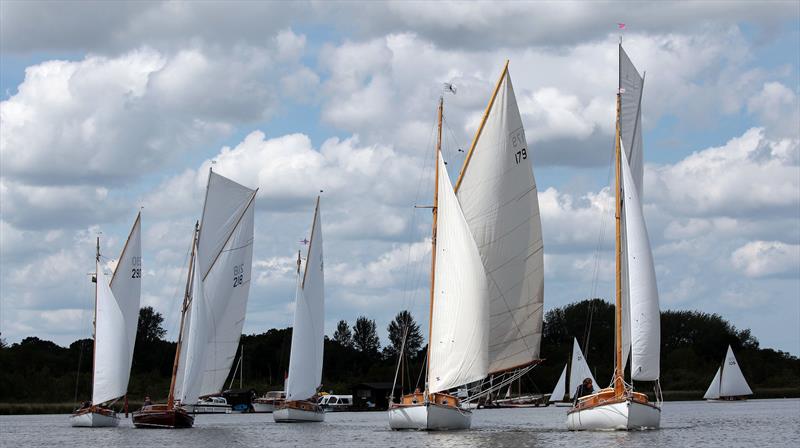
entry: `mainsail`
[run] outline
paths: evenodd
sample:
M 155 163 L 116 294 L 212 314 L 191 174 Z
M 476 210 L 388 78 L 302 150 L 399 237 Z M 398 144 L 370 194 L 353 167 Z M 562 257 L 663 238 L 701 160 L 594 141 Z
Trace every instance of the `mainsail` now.
M 324 322 L 324 279 L 323 240 L 318 196 L 316 203 L 304 273 L 302 280 L 298 277 L 295 304 L 295 313 L 293 326 L 289 368 L 286 388 L 287 400 L 306 400 L 314 395 L 321 383 L 323 362 Z
M 720 391 L 719 395 L 723 397 L 728 397 L 752 395 L 753 393 L 746 381 L 737 361 L 730 346 L 727 349 L 726 357 L 723 364 L 720 380 Z
M 484 123 L 479 129 L 466 159 L 456 186 L 457 196 L 483 262 L 489 289 L 489 303 L 488 372 L 495 373 L 529 365 L 538 360 L 543 321 L 544 272 L 543 247 L 537 192 L 532 165 L 532 155 L 529 150 L 509 73 L 506 65 L 487 109 Z
M 92 402 L 97 405 L 126 395 L 137 330 L 141 292 L 141 237 L 140 222 L 141 214 L 138 214 L 124 246 L 110 284 L 106 280 L 99 259 L 96 265 L 96 303 L 95 360 L 94 366 Z
M 229 372 L 238 347 L 245 316 L 251 276 L 254 222 L 254 200 L 257 192 L 211 171 L 209 177 L 200 230 L 197 243 L 195 284 L 190 307 L 189 330 L 184 332 L 186 344 L 182 381 L 180 385 L 180 398 L 182 403 L 194 403 L 198 397 L 219 392 Z
M 429 354 L 429 391 L 436 393 L 482 379 L 488 374 L 488 326 L 489 322 L 487 300 L 488 293 L 487 278 L 476 244 L 454 192 L 441 154 L 437 151 L 437 163 L 439 172 L 435 261 L 432 318 Z

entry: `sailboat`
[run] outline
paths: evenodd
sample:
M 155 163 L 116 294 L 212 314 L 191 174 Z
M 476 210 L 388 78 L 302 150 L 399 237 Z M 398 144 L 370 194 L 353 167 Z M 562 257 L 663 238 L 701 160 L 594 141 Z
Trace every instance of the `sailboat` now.
M 722 364 L 718 369 L 710 385 L 703 398 L 712 402 L 724 402 L 744 400 L 748 396 L 753 394 L 741 370 L 729 344 L 727 351 L 726 356 Z
M 302 277 L 300 276 L 301 262 L 299 251 L 297 262 L 297 282 L 295 302 L 295 309 L 285 401 L 275 405 L 273 416 L 275 422 L 283 423 L 296 422 L 323 422 L 325 414 L 322 407 L 317 404 L 315 397 L 321 384 L 324 344 L 324 280 L 323 241 L 318 196 L 316 200 L 311 236 L 308 243 L 306 262 Z
M 390 428 L 395 429 L 416 429 L 429 430 L 466 429 L 471 426 L 471 401 L 505 388 L 538 364 L 542 325 L 543 291 L 543 253 L 538 201 L 531 160 L 506 61 L 465 160 L 455 186 L 451 182 L 441 155 L 441 137 L 443 98 L 439 99 L 432 237 L 430 316 L 426 390 L 402 396 L 399 403 L 391 403 L 389 411 Z M 447 392 L 463 386 L 468 391 L 465 398 Z
M 80 409 L 75 411 L 70 418 L 71 425 L 75 427 L 117 427 L 120 419 L 111 408 L 104 405 L 118 399 L 126 394 L 129 379 L 138 323 L 141 292 L 141 211 L 137 216 L 122 251 L 110 283 L 105 280 L 100 260 L 100 238 L 96 238 L 95 304 L 93 370 L 92 387 L 92 400 Z
M 579 346 L 577 339 L 574 339 L 571 359 L 565 366 L 554 389 L 551 394 L 549 401 L 557 406 L 571 406 L 575 395 L 577 386 L 582 383 L 584 379 L 588 378 L 592 380 L 592 385 L 597 383 Z
M 569 430 L 623 430 L 659 428 L 661 413 L 661 392 L 659 382 L 660 360 L 660 314 L 654 264 L 640 199 L 642 195 L 643 161 L 641 130 L 641 98 L 644 78 L 640 75 L 619 43 L 619 86 L 616 103 L 615 162 L 616 279 L 615 368 L 611 386 L 580 399 L 568 413 L 567 426 Z M 651 402 L 646 394 L 634 391 L 634 381 L 655 382 L 656 402 Z M 631 361 L 631 383 L 626 383 L 624 374 L 629 353 Z
M 194 418 L 180 404 L 195 404 L 199 398 L 219 393 L 229 373 L 237 351 L 245 316 L 251 276 L 254 226 L 254 204 L 257 191 L 243 186 L 210 170 L 201 221 L 196 223 L 192 239 L 187 278 L 181 313 L 181 319 L 167 404 L 147 405 L 132 415 L 135 427 L 185 428 L 193 426 Z

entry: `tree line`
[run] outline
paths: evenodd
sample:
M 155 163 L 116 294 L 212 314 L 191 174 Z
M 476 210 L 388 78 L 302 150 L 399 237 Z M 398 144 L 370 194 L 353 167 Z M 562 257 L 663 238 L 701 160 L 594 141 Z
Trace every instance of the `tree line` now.
M 661 384 L 664 391 L 693 391 L 684 398 L 700 398 L 723 359 L 727 345 L 732 346 L 746 378 L 755 392 L 782 389 L 796 395 L 800 392 L 800 360 L 788 353 L 762 347 L 749 329 L 738 330 L 719 315 L 690 311 L 663 311 L 661 315 Z M 427 346 L 418 324 L 409 311 L 401 311 L 387 326 L 388 344 L 382 348 L 375 321 L 365 316 L 358 317 L 352 325 L 346 321 L 339 321 L 332 337 L 325 336 L 324 347 L 323 389 L 339 393 L 349 393 L 351 385 L 363 382 L 391 382 L 396 376 L 405 391 L 424 386 L 423 370 Z M 65 347 L 33 336 L 11 345 L 0 343 L 0 402 L 60 403 L 86 399 L 91 394 L 92 339 L 81 339 Z M 614 305 L 599 299 L 591 299 L 552 309 L 545 314 L 541 347 L 542 363 L 531 371 L 513 390 L 536 393 L 550 393 L 571 353 L 573 337 L 577 339 L 600 386 L 609 383 L 613 368 L 614 342 Z M 165 399 L 168 391 L 176 343 L 164 340 L 163 317 L 150 307 L 141 308 L 129 390 L 130 401 L 140 401 L 146 394 L 158 400 Z M 288 370 L 292 328 L 268 330 L 260 334 L 243 335 L 240 342 L 244 355 L 241 370 L 234 375 L 235 362 L 226 385 L 238 388 L 240 375 L 245 389 L 253 389 L 260 394 L 270 390 L 281 390 Z M 397 368 L 401 352 L 404 360 Z

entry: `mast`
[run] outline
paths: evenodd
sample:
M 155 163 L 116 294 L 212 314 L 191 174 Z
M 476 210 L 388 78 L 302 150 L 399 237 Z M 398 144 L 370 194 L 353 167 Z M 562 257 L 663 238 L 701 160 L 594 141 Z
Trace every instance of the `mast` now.
M 192 291 L 191 289 L 194 272 L 194 264 L 197 244 L 197 240 L 199 232 L 199 220 L 195 226 L 192 241 L 192 249 L 190 257 L 184 298 L 181 311 L 181 318 L 174 362 L 172 372 L 170 387 L 167 405 L 168 409 L 174 408 L 174 396 L 177 373 L 182 345 L 182 339 L 185 320 L 185 316 L 190 304 Z
M 615 319 L 615 346 L 616 350 L 615 359 L 614 386 L 615 396 L 619 397 L 623 395 L 625 390 L 624 384 L 622 334 L 622 283 L 621 226 L 621 204 L 622 198 L 620 188 L 621 161 L 620 126 L 621 94 L 618 87 L 616 102 L 615 159 L 615 226 L 616 242 L 615 246 L 616 270 L 616 296 Z
M 430 302 L 428 350 L 426 372 L 426 382 L 425 393 L 427 398 L 431 354 L 433 314 L 435 285 L 436 242 L 437 238 L 438 198 L 439 174 L 439 159 L 441 151 L 442 129 L 443 107 L 443 94 L 439 100 L 437 122 L 437 135 L 435 172 L 434 199 L 432 209 L 433 216 L 432 223 L 432 242 L 431 261 L 430 284 Z
M 100 258 L 99 243 L 99 236 L 96 237 L 96 262 L 95 285 L 94 315 L 93 320 L 93 353 L 92 376 L 92 396 L 93 398 L 94 386 L 94 375 L 96 363 L 97 341 L 97 329 L 96 325 L 97 313 L 97 289 L 100 279 L 100 275 L 101 273 L 99 267 Z

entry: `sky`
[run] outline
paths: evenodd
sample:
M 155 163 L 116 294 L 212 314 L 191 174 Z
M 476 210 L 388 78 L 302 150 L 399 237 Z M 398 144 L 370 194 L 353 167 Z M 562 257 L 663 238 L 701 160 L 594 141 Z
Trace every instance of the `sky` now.
M 105 270 L 110 273 L 138 210 L 143 210 L 143 303 L 163 313 L 169 338 L 175 337 L 194 221 L 200 216 L 208 168 L 258 190 L 253 269 L 245 332 L 249 334 L 292 325 L 295 255 L 310 232 L 315 196 L 320 193 L 326 264 L 326 333 L 331 335 L 340 318 L 353 323 L 360 314 L 375 319 L 385 345 L 387 324 L 397 312 L 409 308 L 427 332 L 430 210 L 416 207 L 431 204 L 436 104 L 446 82 L 455 85 L 458 93 L 445 96 L 444 154 L 452 177 L 456 176 L 504 62 L 508 60 L 537 181 L 545 250 L 545 309 L 593 297 L 613 297 L 613 195 L 610 185 L 619 40 L 640 72 L 647 72 L 642 103 L 645 171 L 643 206 L 654 255 L 661 310 L 697 310 L 721 315 L 739 329 L 750 328 L 763 345 L 800 356 L 800 3 L 795 1 L 599 2 L 343 2 L 25 1 L 3 0 L 0 7 L 0 331 L 8 343 L 32 335 L 64 345 L 91 334 L 95 237 L 100 236 Z

